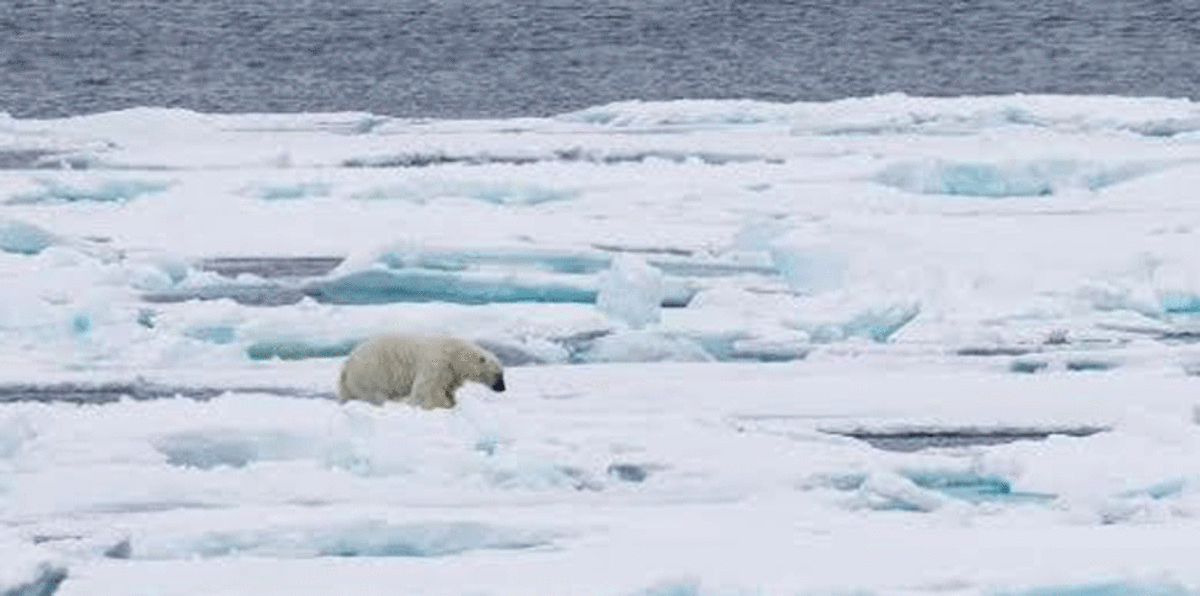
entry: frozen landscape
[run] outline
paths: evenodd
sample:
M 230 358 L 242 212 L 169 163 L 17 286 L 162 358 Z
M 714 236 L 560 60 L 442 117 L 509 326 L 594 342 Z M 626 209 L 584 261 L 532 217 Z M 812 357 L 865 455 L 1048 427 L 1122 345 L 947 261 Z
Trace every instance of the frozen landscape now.
M 146 108 L 53 120 L 0 118 L 0 545 L 0 595 L 252 595 L 773 596 L 1186 596 L 1200 594 L 1200 111 L 1193 101 L 1085 96 L 994 96 L 937 99 L 886 95 L 824 103 L 697 101 L 612 103 L 554 117 L 495 120 L 411 120 L 359 113 L 214 115 Z M 448 333 L 475 339 L 506 363 L 507 393 L 466 385 L 456 411 L 425 412 L 399 405 L 339 404 L 333 397 L 338 366 L 353 345 L 382 329 Z

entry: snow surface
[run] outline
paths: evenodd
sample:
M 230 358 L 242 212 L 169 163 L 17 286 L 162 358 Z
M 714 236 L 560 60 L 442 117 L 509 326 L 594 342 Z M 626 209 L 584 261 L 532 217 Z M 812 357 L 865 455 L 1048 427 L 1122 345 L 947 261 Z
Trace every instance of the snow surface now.
M 357 113 L 212 115 L 146 108 L 57 120 L 0 119 L 0 342 L 0 553 L 0 594 L 436 594 L 517 595 L 944 594 L 979 596 L 1186 596 L 1200 592 L 1200 225 L 1200 106 L 1187 100 L 1040 96 L 925 98 L 891 95 L 823 103 L 776 104 L 740 101 L 624 102 L 550 118 L 491 121 L 404 120 Z M 340 359 L 368 335 L 386 329 L 463 335 L 492 349 L 507 366 L 504 395 L 468 384 L 451 413 L 337 403 L 332 397 Z

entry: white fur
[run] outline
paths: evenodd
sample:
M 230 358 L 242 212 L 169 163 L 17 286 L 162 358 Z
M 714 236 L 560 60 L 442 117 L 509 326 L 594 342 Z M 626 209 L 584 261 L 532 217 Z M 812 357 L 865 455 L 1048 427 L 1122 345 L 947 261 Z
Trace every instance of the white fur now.
M 363 400 L 378 404 L 392 399 L 428 409 L 453 407 L 457 404 L 455 393 L 466 381 L 474 381 L 494 388 L 498 384 L 503 387 L 503 370 L 495 356 L 475 343 L 451 337 L 392 334 L 376 335 L 354 349 L 343 364 L 338 386 L 339 400 Z

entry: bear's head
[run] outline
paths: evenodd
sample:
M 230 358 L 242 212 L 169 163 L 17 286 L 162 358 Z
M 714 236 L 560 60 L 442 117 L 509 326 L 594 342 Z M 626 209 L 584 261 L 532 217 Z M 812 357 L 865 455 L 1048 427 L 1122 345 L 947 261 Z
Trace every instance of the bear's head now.
M 454 366 L 455 371 L 461 378 L 483 384 L 498 392 L 502 392 L 506 390 L 502 366 L 494 354 L 476 345 L 466 344 L 456 351 Z

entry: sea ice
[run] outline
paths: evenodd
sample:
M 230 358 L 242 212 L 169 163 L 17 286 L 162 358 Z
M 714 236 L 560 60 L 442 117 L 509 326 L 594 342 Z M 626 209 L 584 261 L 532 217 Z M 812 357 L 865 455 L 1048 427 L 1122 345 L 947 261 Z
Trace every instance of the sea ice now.
M 317 197 L 328 197 L 331 193 L 331 187 L 329 183 L 322 181 L 307 181 L 281 182 L 268 182 L 251 184 L 242 189 L 242 193 L 267 201 L 280 201 L 305 199 Z
M 526 206 L 557 201 L 565 201 L 573 198 L 579 193 L 570 189 L 561 189 L 517 183 L 489 183 L 464 180 L 426 180 L 419 184 L 386 186 L 371 188 L 355 193 L 353 198 L 366 201 L 397 200 L 422 204 L 441 198 L 467 198 L 502 206 Z
M 497 527 L 471 522 L 432 522 L 390 523 L 380 520 L 365 520 L 322 527 L 289 526 L 203 532 L 198 535 L 133 537 L 131 544 L 132 558 L 154 560 L 187 559 L 196 557 L 253 556 L 300 558 L 329 557 L 447 557 L 475 550 L 521 550 L 553 545 L 553 534 L 514 528 Z
M 627 324 L 633 329 L 639 329 L 661 321 L 661 307 L 665 293 L 663 273 L 636 255 L 622 254 L 614 258 L 610 269 L 601 276 L 596 302 L 597 309 Z
M 624 102 L 550 118 L 466 121 L 392 119 L 363 114 L 216 115 L 150 108 L 42 122 L 0 117 L 0 388 L 0 522 L 29 561 L 0 592 L 69 570 L 60 595 L 285 594 L 372 593 L 387 585 L 425 594 L 958 594 L 964 596 L 1179 596 L 1196 592 L 1200 485 L 1196 408 L 1200 146 L 1200 108 L 1188 99 L 1032 96 L 927 98 L 891 95 L 812 103 L 722 101 Z M 480 341 L 505 361 L 508 392 L 465 386 L 454 411 L 425 412 L 397 404 L 340 404 L 333 398 L 340 360 L 360 339 L 383 330 L 446 333 Z
M 0 220 L 0 251 L 11 253 L 30 255 L 39 253 L 57 241 L 56 237 L 51 233 L 37 226 L 16 220 Z
M 31 544 L 21 544 L 18 540 L 6 537 L 0 545 L 0 592 L 6 596 L 52 596 L 68 575 L 68 569 L 50 553 Z
M 587 348 L 574 356 L 576 360 L 589 363 L 654 362 L 710 362 L 716 360 L 703 347 L 687 338 L 646 330 L 618 332 L 601 337 L 591 342 Z
M 29 204 L 87 202 L 123 202 L 148 194 L 159 193 L 171 187 L 171 182 L 162 180 L 120 179 L 46 179 L 36 180 L 38 189 L 14 194 L 6 202 L 14 205 Z
M 1112 165 L 1062 160 L 990 163 L 982 162 L 960 162 L 940 160 L 893 163 L 878 174 L 876 180 L 882 184 L 917 193 L 994 198 L 1050 195 L 1066 189 L 1083 189 L 1093 191 L 1152 172 L 1161 167 L 1150 164 L 1134 163 Z

